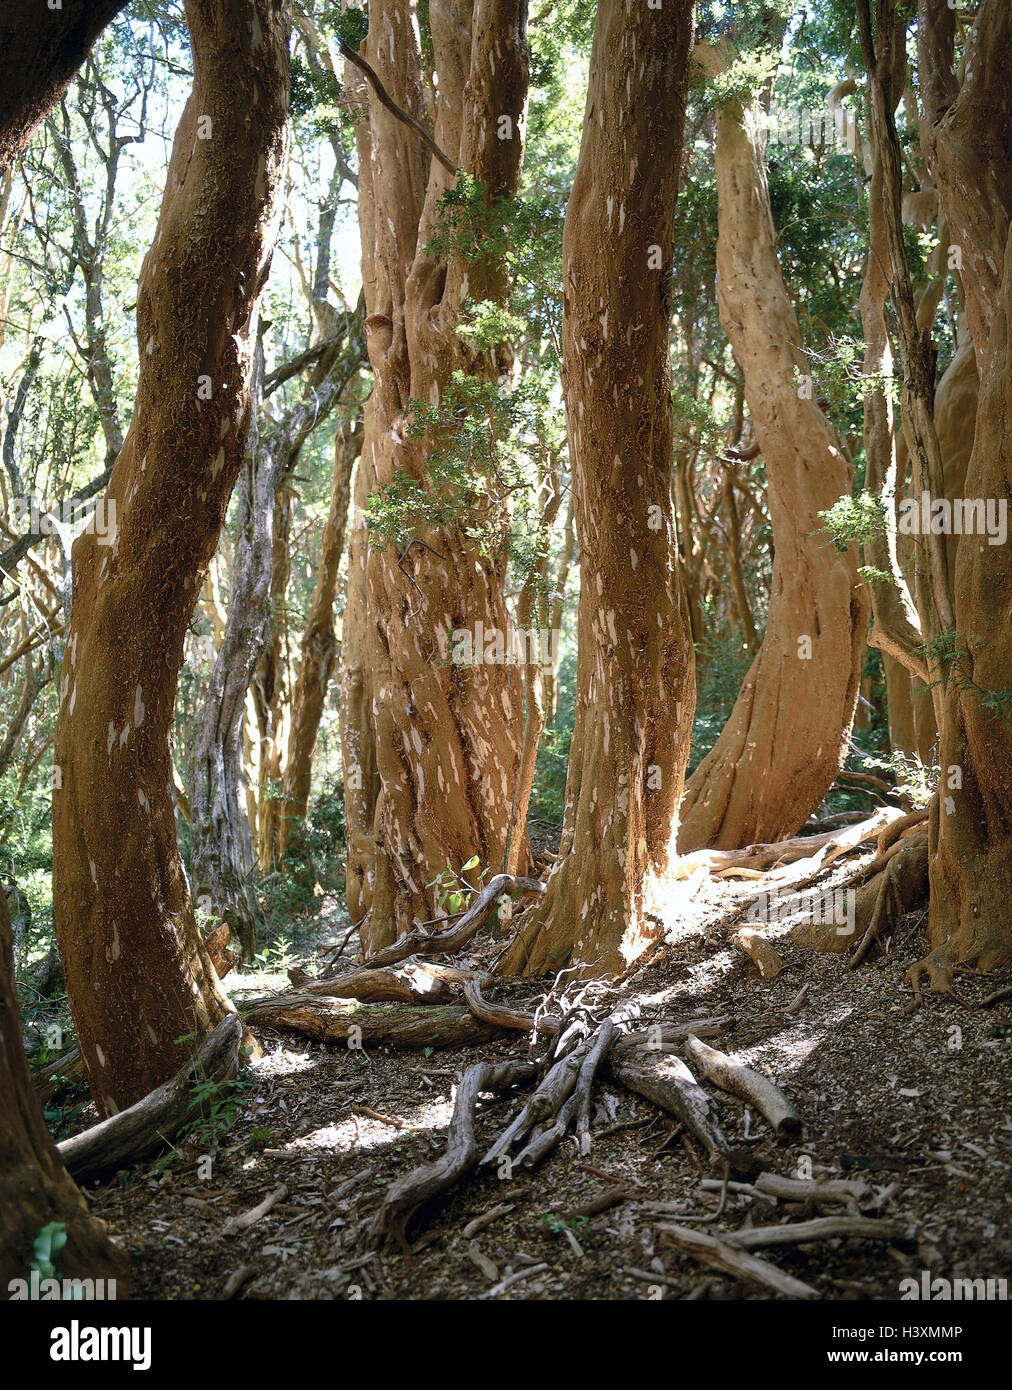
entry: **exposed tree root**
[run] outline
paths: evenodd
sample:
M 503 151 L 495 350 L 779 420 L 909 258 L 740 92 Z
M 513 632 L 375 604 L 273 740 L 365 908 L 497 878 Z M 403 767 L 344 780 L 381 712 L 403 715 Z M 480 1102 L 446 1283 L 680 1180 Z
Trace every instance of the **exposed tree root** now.
M 779 1137 L 795 1137 L 801 1133 L 802 1122 L 794 1106 L 771 1080 L 705 1044 L 695 1037 L 690 1037 L 685 1044 L 685 1056 L 696 1065 L 702 1076 L 724 1090 L 736 1095 L 752 1105 L 761 1113 Z
M 403 1247 L 408 1222 L 412 1214 L 424 1204 L 450 1190 L 475 1166 L 478 1152 L 474 1123 L 479 1096 L 486 1092 L 499 1092 L 518 1082 L 531 1079 L 536 1072 L 536 1065 L 522 1059 L 499 1064 L 481 1063 L 469 1068 L 458 1085 L 445 1153 L 436 1161 L 414 1170 L 390 1185 L 372 1228 L 375 1235 L 393 1235 Z
M 546 888 L 539 880 L 509 875 L 501 874 L 493 877 L 480 892 L 472 904 L 459 920 L 441 931 L 428 933 L 417 927 L 391 944 L 368 956 L 367 965 L 373 968 L 397 964 L 415 954 L 427 956 L 456 953 L 475 936 L 484 924 L 491 909 L 503 895 L 543 894 Z
M 73 1177 L 83 1183 L 132 1165 L 165 1145 L 182 1126 L 195 1118 L 193 1086 L 201 1082 L 222 1082 L 235 1078 L 238 1068 L 243 1029 L 239 1016 L 230 1012 L 207 1036 L 190 1062 L 176 1075 L 130 1107 L 58 1145 L 60 1156 Z
M 740 850 L 702 850 L 681 856 L 678 862 L 679 873 L 686 877 L 699 867 L 706 868 L 715 878 L 764 876 L 781 867 L 795 864 L 800 866 L 795 872 L 798 876 L 821 869 L 841 855 L 857 848 L 867 840 L 876 837 L 895 822 L 907 819 L 902 811 L 894 807 L 884 807 L 856 824 L 810 836 L 797 836 L 777 843 L 752 845 Z
M 902 917 L 926 899 L 928 888 L 928 838 L 926 828 L 912 826 L 850 880 L 847 885 L 855 888 L 855 933 L 841 933 L 835 922 L 801 923 L 791 929 L 790 938 L 796 944 L 818 951 L 842 954 L 852 947 L 856 938 L 855 965 L 864 959 L 871 947 L 899 922 Z
M 721 1128 L 708 1096 L 681 1059 L 673 1056 L 641 1055 L 635 1057 L 618 1056 L 611 1059 L 609 1068 L 613 1077 L 625 1087 L 643 1096 L 659 1107 L 674 1115 L 702 1145 L 711 1161 L 731 1157 L 731 1148 Z
M 951 943 L 946 942 L 925 957 L 915 963 L 907 970 L 905 978 L 910 982 L 916 1006 L 923 1004 L 923 997 L 920 986 L 925 974 L 928 978 L 931 992 L 958 998 L 954 989 L 954 962 Z

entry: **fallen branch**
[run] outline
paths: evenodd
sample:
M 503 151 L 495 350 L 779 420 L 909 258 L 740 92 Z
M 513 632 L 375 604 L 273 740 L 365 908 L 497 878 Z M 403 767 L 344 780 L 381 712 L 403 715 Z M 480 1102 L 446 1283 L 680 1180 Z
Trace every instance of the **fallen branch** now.
M 860 1203 L 868 1197 L 870 1189 L 866 1183 L 844 1179 L 818 1180 L 792 1178 L 769 1172 L 762 1172 L 753 1181 L 754 1188 L 761 1194 L 789 1201 L 824 1203 Z
M 322 1042 L 349 1041 L 351 1046 L 386 1045 L 407 1049 L 431 1047 L 452 1048 L 490 1041 L 498 1030 L 474 1017 L 467 1007 L 450 1005 L 404 1005 L 385 1003 L 366 1004 L 305 994 L 288 994 L 256 1004 L 246 1014 L 247 1021 L 282 1031 L 296 1032 Z
M 729 1157 L 730 1147 L 721 1129 L 707 1094 L 698 1084 L 686 1065 L 677 1057 L 664 1055 L 630 1058 L 613 1054 L 610 1063 L 611 1073 L 618 1082 L 675 1116 L 703 1146 L 711 1160 Z
M 453 925 L 441 932 L 427 933 L 417 929 L 405 934 L 392 944 L 373 953 L 362 969 L 397 964 L 415 954 L 423 955 L 452 954 L 458 951 L 474 937 L 483 925 L 489 910 L 501 895 L 543 894 L 546 890 L 544 884 L 537 880 L 501 874 L 495 876 L 486 884 L 468 910 Z
M 373 968 L 366 966 L 337 975 L 309 980 L 300 980 L 297 986 L 299 995 L 309 994 L 335 998 L 350 998 L 365 1002 L 399 1002 L 429 1004 L 450 1002 L 455 994 L 446 980 L 407 965 L 400 968 Z
M 196 1116 L 192 1089 L 196 1083 L 229 1081 L 237 1075 L 243 1030 L 238 1014 L 228 1014 L 205 1039 L 193 1057 L 179 1073 L 130 1107 L 58 1145 L 61 1159 L 74 1178 L 82 1184 L 135 1163 L 167 1144 L 184 1124 L 192 1122 Z
M 83 1061 L 79 1049 L 75 1047 L 45 1066 L 33 1071 L 32 1078 L 40 1102 L 46 1101 L 58 1090 L 72 1083 L 85 1080 L 86 1076 Z
M 772 1081 L 706 1044 L 691 1035 L 684 1045 L 684 1053 L 695 1063 L 705 1078 L 722 1089 L 741 1098 L 756 1108 L 780 1137 L 800 1135 L 802 1127 L 801 1120 L 794 1106 Z
M 864 1217 L 844 1216 L 826 1216 L 800 1222 L 747 1229 L 724 1234 L 722 1238 L 743 1249 L 753 1249 L 846 1237 L 881 1240 L 901 1240 L 910 1238 L 912 1228 L 907 1224 Z
M 728 877 L 739 871 L 758 871 L 764 875 L 775 868 L 794 865 L 801 861 L 808 861 L 801 866 L 804 873 L 820 867 L 827 858 L 835 858 L 876 836 L 893 821 L 903 818 L 903 812 L 895 807 L 884 807 L 871 816 L 842 830 L 834 829 L 814 836 L 798 836 L 776 843 L 751 845 L 740 850 L 702 850 L 682 856 L 679 862 L 679 871 L 687 876 L 695 867 L 705 867 L 715 877 Z
M 288 1195 L 288 1186 L 282 1182 L 278 1187 L 273 1190 L 257 1205 L 238 1216 L 228 1220 L 223 1227 L 221 1232 L 222 1236 L 231 1236 L 242 1232 L 250 1228 L 271 1211 L 274 1206 Z
M 727 1240 L 685 1227 L 672 1225 L 659 1225 L 655 1229 L 669 1242 L 698 1261 L 718 1269 L 734 1277 L 759 1284 L 785 1297 L 796 1299 L 817 1299 L 821 1296 L 815 1289 L 765 1261 L 747 1253 Z

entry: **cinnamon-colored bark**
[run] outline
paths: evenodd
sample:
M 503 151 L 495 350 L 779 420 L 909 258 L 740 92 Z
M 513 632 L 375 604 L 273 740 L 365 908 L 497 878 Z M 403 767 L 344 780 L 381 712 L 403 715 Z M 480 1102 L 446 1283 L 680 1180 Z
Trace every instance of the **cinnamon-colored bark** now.
M 84 1200 L 64 1167 L 47 1130 L 23 1049 L 14 977 L 12 937 L 6 899 L 0 889 L 0 1136 L 0 1286 L 6 1291 L 10 1279 L 28 1279 L 34 1240 L 49 1223 L 62 1223 L 66 1226 L 67 1244 L 58 1256 L 57 1269 L 59 1276 L 109 1278 L 124 1282 L 128 1274 L 128 1259 L 109 1239 L 102 1222 L 90 1215 Z
M 508 630 L 504 593 L 508 523 L 503 512 L 489 511 L 484 547 L 455 526 L 427 532 L 405 550 L 369 548 L 360 516 L 353 523 L 342 661 L 342 732 L 349 852 L 347 883 L 351 918 L 360 922 L 366 954 L 436 912 L 430 882 L 449 864 L 457 869 L 476 853 L 485 867 L 499 867 L 520 754 L 522 703 L 519 671 L 508 664 L 452 665 L 450 638 L 455 628 Z M 369 350 L 374 376 L 356 495 L 357 507 L 398 473 L 423 481 L 433 440 L 412 439 L 408 432 L 411 401 L 438 402 L 456 369 L 494 381 L 511 367 L 507 353 L 471 354 L 456 332 L 465 300 L 503 299 L 507 289 L 502 265 L 487 257 L 474 261 L 428 254 L 442 196 L 455 181 L 440 161 L 430 159 L 416 132 L 393 116 L 369 88 L 369 124 L 360 124 L 360 216 Z M 519 0 L 457 1 L 429 11 L 434 63 L 439 79 L 434 141 L 496 199 L 514 194 L 519 179 L 527 95 L 526 7 Z M 425 124 L 428 116 L 413 5 L 381 0 L 371 11 L 365 55 L 396 105 Z M 508 138 L 500 138 L 501 117 L 509 117 Z
M 811 393 L 802 394 L 797 377 L 806 371 L 797 319 L 780 270 L 768 190 L 758 109 L 730 102 L 717 114 L 718 294 L 721 321 L 744 375 L 746 397 L 766 467 L 775 552 L 768 621 L 763 642 L 723 732 L 687 783 L 678 844 L 682 851 L 709 846 L 725 848 L 784 839 L 796 832 L 824 798 L 841 767 L 858 696 L 868 611 L 867 592 L 858 585 L 856 547 L 842 554 L 831 543 L 819 514 L 851 491 L 850 472 L 831 427 Z
M 693 648 L 677 559 L 672 487 L 673 446 L 668 351 L 672 243 L 693 24 L 690 0 L 669 0 L 660 11 L 601 0 L 597 13 L 582 143 L 565 224 L 563 251 L 563 378 L 581 569 L 577 704 L 569 764 L 562 843 L 545 895 L 502 962 L 505 970 L 536 972 L 580 961 L 589 972 L 616 973 L 656 934 L 660 897 L 670 866 L 694 704 Z
M 75 1025 L 95 1102 L 106 1115 L 131 1104 L 173 1073 L 229 1008 L 200 940 L 176 842 L 169 750 L 176 682 L 186 632 L 242 460 L 249 426 L 249 389 L 258 297 L 267 274 L 274 238 L 286 137 L 290 11 L 282 0 L 190 0 L 186 8 L 194 58 L 194 86 L 176 134 L 155 239 L 142 267 L 137 303 L 140 373 L 131 426 L 109 483 L 108 502 L 115 505 L 115 540 L 107 546 L 87 532 L 74 545 L 74 613 L 64 659 L 54 760 L 62 781 L 53 801 L 54 913 Z M 200 389 L 202 376 L 211 379 L 210 399 Z

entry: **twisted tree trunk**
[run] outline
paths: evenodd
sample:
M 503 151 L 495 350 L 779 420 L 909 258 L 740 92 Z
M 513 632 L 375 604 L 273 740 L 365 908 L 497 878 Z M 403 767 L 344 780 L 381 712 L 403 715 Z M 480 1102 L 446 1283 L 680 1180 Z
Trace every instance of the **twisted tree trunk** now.
M 592 972 L 617 973 L 656 933 L 656 898 L 670 867 L 694 705 L 693 648 L 677 559 L 672 490 L 673 444 L 668 353 L 672 244 L 693 25 L 691 0 L 670 0 L 660 11 L 604 0 L 598 6 L 581 151 L 566 216 L 563 251 L 563 377 L 581 569 L 577 707 L 569 764 L 562 843 L 546 894 L 502 961 L 504 970 L 538 972 L 577 960 Z
M 54 761 L 63 777 L 53 799 L 54 912 L 72 1012 L 93 1095 L 103 1115 L 128 1106 L 170 1076 L 230 1008 L 199 938 L 175 835 L 169 750 L 176 682 L 184 638 L 242 461 L 250 424 L 249 391 L 259 294 L 266 278 L 274 241 L 286 141 L 290 12 L 284 0 L 221 0 L 212 7 L 189 0 L 186 7 L 194 58 L 194 85 L 176 135 L 154 242 L 142 266 L 137 305 L 140 371 L 133 418 L 108 488 L 117 523 L 112 545 L 86 532 L 74 547 L 74 612 L 64 660 Z
M 430 882 L 449 864 L 458 869 L 476 853 L 486 868 L 501 863 L 521 742 L 522 700 L 518 668 L 501 664 L 468 667 L 449 663 L 452 631 L 462 628 L 505 631 L 509 627 L 504 592 L 508 522 L 500 508 L 484 515 L 485 545 L 475 542 L 461 525 L 425 530 L 405 550 L 369 548 L 360 519 L 353 527 L 343 662 L 342 728 L 349 852 L 348 902 L 367 954 L 435 912 Z M 361 503 L 399 474 L 426 486 L 429 452 L 443 440 L 410 436 L 411 402 L 438 403 L 456 369 L 482 380 L 500 380 L 512 367 L 508 351 L 473 354 L 456 334 L 465 300 L 504 302 L 508 289 L 502 264 L 494 257 L 433 256 L 427 251 L 443 196 L 455 182 L 442 159 L 430 159 L 416 129 L 395 118 L 370 86 L 368 128 L 360 127 L 360 213 L 369 352 L 374 374 L 356 502 Z M 440 81 L 433 143 L 484 188 L 487 206 L 516 192 L 521 164 L 528 78 L 525 5 L 522 0 L 454 1 L 430 12 L 434 66 Z M 365 53 L 390 99 L 419 124 L 427 116 L 414 7 L 381 0 L 372 8 Z
M 930 941 L 955 960 L 972 961 L 985 970 L 1006 965 L 1012 957 L 1012 936 L 1007 901 L 1012 872 L 1012 729 L 1008 717 L 1008 674 L 1012 664 L 1012 580 L 1006 544 L 991 544 L 986 536 L 967 534 L 958 539 L 955 567 L 955 655 L 944 691 L 941 730 L 942 781 L 930 824 Z M 1012 73 L 1007 59 L 1012 43 L 1012 9 L 1000 0 L 983 0 L 967 41 L 963 85 L 956 96 L 951 71 L 951 19 L 921 4 L 922 85 L 926 93 L 925 152 L 935 176 L 950 234 L 962 254 L 968 320 L 980 379 L 976 431 L 963 487 L 968 498 L 1008 504 L 1012 491 Z
M 799 387 L 798 374 L 807 374 L 797 319 L 780 271 L 766 176 L 759 110 L 731 102 L 718 110 L 716 155 L 719 205 L 718 293 L 721 322 L 744 374 L 748 404 L 766 467 L 775 551 L 769 614 L 764 639 L 723 732 L 688 782 L 681 811 L 680 850 L 711 846 L 726 848 L 784 839 L 795 833 L 824 799 L 842 764 L 858 696 L 869 603 L 858 581 L 856 546 L 841 554 L 828 538 L 819 514 L 851 491 L 850 472 L 831 427 L 811 393 Z

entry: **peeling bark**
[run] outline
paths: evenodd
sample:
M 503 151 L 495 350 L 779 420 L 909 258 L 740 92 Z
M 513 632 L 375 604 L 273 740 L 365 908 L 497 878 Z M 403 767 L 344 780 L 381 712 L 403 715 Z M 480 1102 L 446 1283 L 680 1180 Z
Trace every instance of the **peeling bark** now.
M 672 489 L 673 448 L 668 341 L 672 233 L 680 167 L 692 26 L 692 3 L 672 0 L 658 11 L 601 0 L 597 13 L 582 145 L 566 216 L 563 251 L 563 377 L 581 569 L 577 706 L 568 772 L 562 843 L 545 896 L 502 961 L 502 969 L 535 973 L 576 961 L 592 972 L 617 973 L 656 935 L 659 899 L 670 870 L 694 704 L 694 662 L 689 624 L 677 559 Z
M 424 534 L 400 556 L 393 546 L 370 549 L 360 518 L 353 523 L 342 674 L 342 731 L 349 853 L 348 908 L 360 927 L 365 955 L 434 913 L 429 883 L 449 864 L 457 869 L 476 853 L 485 867 L 501 864 L 520 751 L 522 708 L 519 671 L 511 665 L 450 666 L 450 634 L 460 627 L 508 630 L 504 593 L 507 523 L 504 515 L 488 514 L 491 539 L 484 551 L 457 526 Z M 424 482 L 430 441 L 409 438 L 407 417 L 411 400 L 437 402 L 456 369 L 495 381 L 511 368 L 504 352 L 474 357 L 456 333 L 465 299 L 503 301 L 507 290 L 503 267 L 489 259 L 465 264 L 458 256 L 436 257 L 427 252 L 442 196 L 454 179 L 441 162 L 429 159 L 415 131 L 393 116 L 370 87 L 368 128 L 360 127 L 360 213 L 369 351 L 375 382 L 367 417 L 356 504 L 387 485 L 397 471 Z M 527 96 L 526 7 L 517 0 L 491 0 L 473 8 L 468 0 L 430 11 L 434 65 L 440 76 L 434 142 L 486 188 L 488 199 L 512 196 L 519 181 Z M 365 53 L 391 99 L 408 115 L 425 117 L 419 43 L 413 8 L 381 0 L 372 11 Z M 510 138 L 498 139 L 499 114 L 510 117 Z

